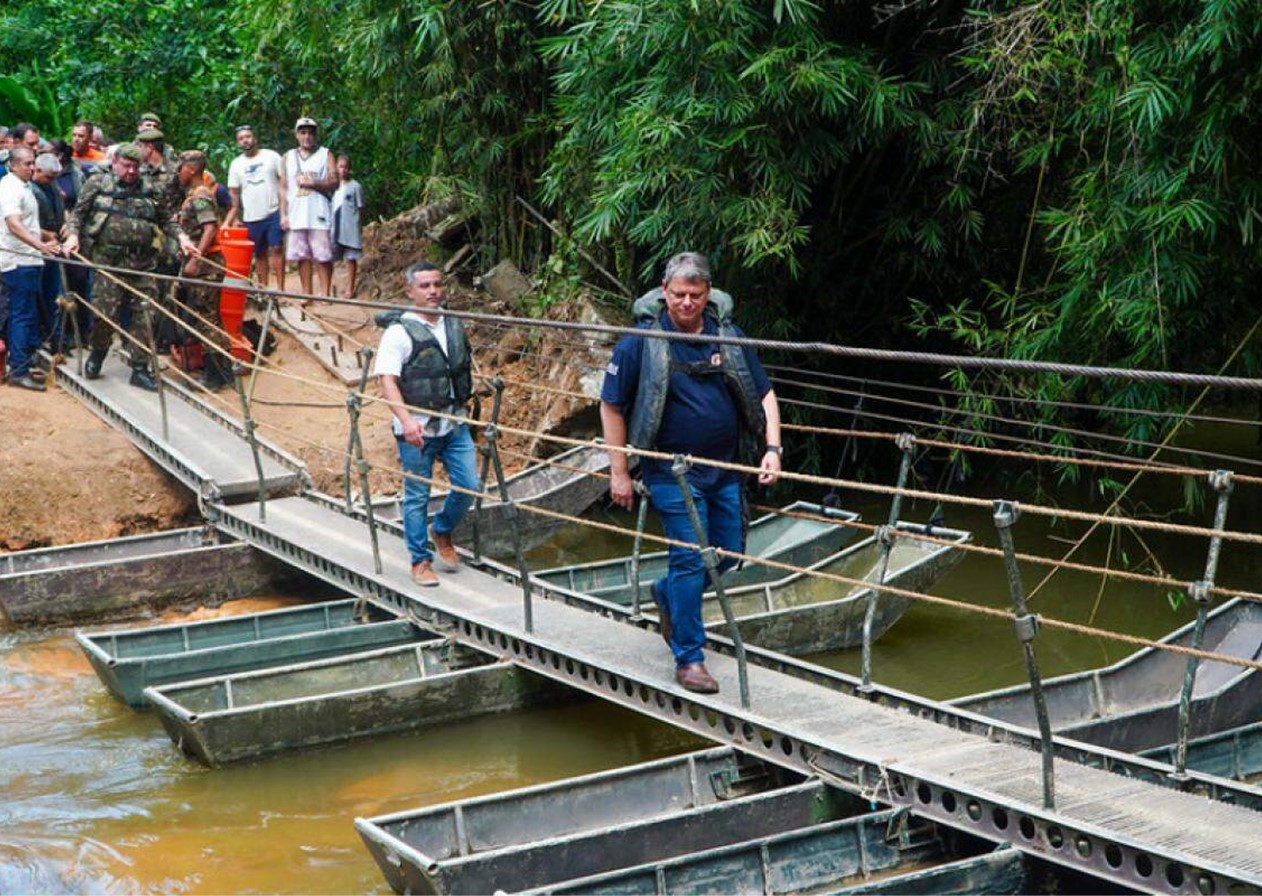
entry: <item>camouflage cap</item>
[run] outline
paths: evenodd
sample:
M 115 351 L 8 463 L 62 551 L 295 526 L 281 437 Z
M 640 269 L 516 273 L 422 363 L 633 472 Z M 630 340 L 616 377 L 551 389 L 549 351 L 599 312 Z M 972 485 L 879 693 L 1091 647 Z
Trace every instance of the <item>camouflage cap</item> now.
M 138 162 L 142 159 L 139 148 L 133 143 L 128 142 L 119 144 L 115 152 L 115 157 L 132 160 Z
M 159 141 L 164 139 L 164 135 L 161 131 L 154 128 L 149 128 L 139 132 L 135 138 L 137 142 L 144 142 Z
M 143 112 L 136 123 L 152 122 L 155 126 L 160 128 L 162 126 L 162 122 L 159 116 L 152 112 Z
M 204 171 L 207 164 L 207 157 L 205 153 L 199 150 L 191 149 L 180 153 L 178 157 L 179 164 L 190 164 L 198 167 Z

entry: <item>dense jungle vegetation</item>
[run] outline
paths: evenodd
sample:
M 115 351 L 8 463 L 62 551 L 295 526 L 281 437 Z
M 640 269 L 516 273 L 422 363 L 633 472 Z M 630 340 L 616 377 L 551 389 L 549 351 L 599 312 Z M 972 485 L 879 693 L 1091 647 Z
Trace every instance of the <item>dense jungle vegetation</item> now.
M 320 119 L 327 143 L 352 154 L 376 213 L 389 214 L 424 200 L 461 194 L 486 260 L 507 256 L 549 278 L 551 292 L 594 276 L 578 253 L 585 250 L 637 290 L 651 281 L 663 258 L 685 247 L 707 251 L 740 303 L 740 321 L 758 335 L 1098 364 L 1254 375 L 1260 358 L 1250 329 L 1258 319 L 1259 225 L 1262 221 L 1262 3 L 1242 0 L 1078 0 L 854 3 L 825 0 L 486 0 L 152 0 L 85 7 L 70 0 L 6 0 L 0 35 L 0 121 L 27 118 L 60 133 L 79 115 L 97 120 L 113 135 L 127 135 L 140 109 L 158 111 L 175 146 L 207 148 L 221 171 L 234 153 L 232 126 L 252 122 L 266 145 L 285 148 L 299 113 Z M 1177 407 L 1191 396 L 1155 385 L 1122 387 L 1042 377 L 985 377 L 987 387 L 1128 409 Z M 1151 438 L 1163 425 L 1141 416 L 1118 416 L 1115 426 L 1135 438 Z M 554 236 L 530 217 L 516 197 L 544 210 L 564 236 Z M 973 410 L 994 410 L 994 400 L 974 397 Z

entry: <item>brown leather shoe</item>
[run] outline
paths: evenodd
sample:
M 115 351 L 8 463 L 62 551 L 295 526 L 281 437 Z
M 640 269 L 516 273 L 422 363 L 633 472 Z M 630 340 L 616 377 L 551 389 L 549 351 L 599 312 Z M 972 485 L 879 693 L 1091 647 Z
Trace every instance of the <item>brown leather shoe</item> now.
M 459 571 L 459 558 L 454 546 L 450 533 L 440 533 L 431 529 L 431 538 L 437 553 L 437 567 L 444 572 L 453 573 Z
M 687 691 L 705 694 L 719 693 L 719 685 L 717 681 L 708 671 L 703 663 L 696 663 L 676 668 L 676 681 Z
M 439 579 L 432 567 L 431 561 L 427 560 L 423 560 L 413 565 L 411 571 L 411 577 L 415 584 L 422 587 L 435 587 L 439 585 Z
M 669 609 L 667 605 L 657 597 L 656 582 L 650 584 L 650 594 L 657 608 L 659 617 L 659 629 L 661 636 L 668 646 L 669 646 L 673 628 Z

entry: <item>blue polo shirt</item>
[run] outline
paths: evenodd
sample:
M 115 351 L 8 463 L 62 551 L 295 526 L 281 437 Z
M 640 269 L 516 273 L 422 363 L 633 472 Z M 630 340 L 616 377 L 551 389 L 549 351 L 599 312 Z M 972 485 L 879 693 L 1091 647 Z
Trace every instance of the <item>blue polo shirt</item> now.
M 671 340 L 668 345 L 672 366 L 668 391 L 654 450 L 672 454 L 685 454 L 728 462 L 736 461 L 739 437 L 740 411 L 721 373 L 702 374 L 679 368 L 684 367 L 695 370 L 710 368 L 721 351 L 719 344 L 711 342 Z M 617 342 L 603 382 L 601 400 L 619 408 L 629 422 L 638 389 L 645 337 L 628 336 Z M 689 480 L 698 487 L 710 487 L 738 477 L 737 473 L 705 466 L 695 466 L 689 473 Z M 669 462 L 644 457 L 640 462 L 645 483 L 674 482 Z M 750 347 L 742 347 L 760 398 L 771 390 L 771 385 L 755 352 Z M 703 318 L 703 334 L 717 335 L 717 323 L 708 315 Z M 675 332 L 666 312 L 662 311 L 659 318 L 663 331 Z M 734 335 L 745 335 L 734 327 Z M 646 329 L 650 326 L 643 322 L 639 328 Z

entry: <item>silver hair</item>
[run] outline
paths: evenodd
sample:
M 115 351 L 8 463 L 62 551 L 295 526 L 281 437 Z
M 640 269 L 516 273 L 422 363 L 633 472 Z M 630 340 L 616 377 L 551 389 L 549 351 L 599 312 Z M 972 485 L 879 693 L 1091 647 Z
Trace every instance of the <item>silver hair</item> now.
M 441 271 L 437 266 L 430 262 L 426 261 L 422 261 L 413 264 L 406 269 L 405 274 L 405 281 L 409 287 L 413 285 L 418 275 L 424 271 Z
M 35 159 L 35 167 L 39 170 L 56 175 L 61 173 L 62 167 L 59 158 L 53 153 L 49 152 L 45 152 L 38 155 Z
M 10 160 L 25 159 L 35 159 L 35 153 L 27 146 L 19 144 L 10 150 Z
M 696 252 L 683 252 L 674 256 L 667 262 L 662 280 L 668 283 L 676 279 L 681 279 L 689 281 L 702 281 L 709 284 L 711 280 L 710 264 L 706 256 Z

